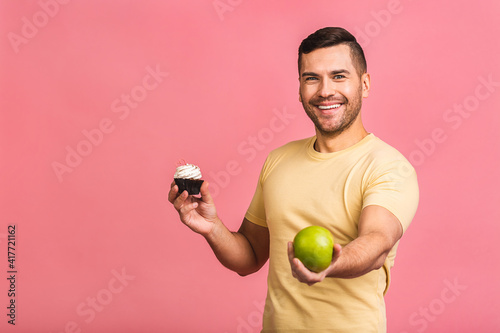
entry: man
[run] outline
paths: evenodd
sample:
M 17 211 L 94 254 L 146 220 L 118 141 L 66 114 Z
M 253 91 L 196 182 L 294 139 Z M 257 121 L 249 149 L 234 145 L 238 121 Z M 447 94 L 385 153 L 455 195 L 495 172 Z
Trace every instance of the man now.
M 181 221 L 194 231 L 204 236 L 222 264 L 241 275 L 250 274 L 260 269 L 269 258 L 268 290 L 263 321 L 263 332 L 386 332 L 386 322 L 384 296 L 389 284 L 390 269 L 393 265 L 398 242 L 412 220 L 418 204 L 418 188 L 415 170 L 399 152 L 365 130 L 361 118 L 362 98 L 369 97 L 370 77 L 366 70 L 366 63 L 362 49 L 351 34 L 342 28 L 323 28 L 308 36 L 299 46 L 299 99 L 315 127 L 316 135 L 310 138 L 291 142 L 271 152 L 262 169 L 255 194 L 238 232 L 230 232 L 219 219 L 206 182 L 201 187 L 201 198 L 190 196 L 186 192 L 180 193 L 173 182 L 168 199 L 179 213 Z M 293 238 L 298 231 L 309 225 L 323 226 L 331 231 L 336 243 L 331 265 L 321 273 L 310 272 L 293 254 Z

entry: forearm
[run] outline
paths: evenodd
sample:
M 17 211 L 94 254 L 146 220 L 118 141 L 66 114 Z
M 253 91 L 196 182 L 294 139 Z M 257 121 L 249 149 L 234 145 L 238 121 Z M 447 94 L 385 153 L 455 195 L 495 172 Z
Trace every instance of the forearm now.
M 390 251 L 401 237 L 403 233 L 402 226 L 396 216 L 384 208 L 376 205 L 370 205 L 363 209 L 358 226 L 358 237 L 344 247 L 335 244 L 331 265 L 323 271 L 318 273 L 312 272 L 306 268 L 300 260 L 294 257 L 293 245 L 291 241 L 288 246 L 288 255 L 292 270 L 292 275 L 301 282 L 311 285 L 323 281 L 325 277 L 346 278 L 355 278 L 363 275 L 382 267 Z
M 355 278 L 363 275 L 371 271 L 382 267 L 388 254 L 391 249 L 385 238 L 381 235 L 377 234 L 368 234 L 357 238 L 344 247 L 342 249 L 342 253 L 330 268 L 327 277 L 348 278 Z
M 205 236 L 206 239 L 218 260 L 227 268 L 241 275 L 247 275 L 256 271 L 260 268 L 260 266 L 250 243 L 244 235 L 238 232 L 232 232 L 224 225 L 220 219 L 217 219 L 211 232 Z

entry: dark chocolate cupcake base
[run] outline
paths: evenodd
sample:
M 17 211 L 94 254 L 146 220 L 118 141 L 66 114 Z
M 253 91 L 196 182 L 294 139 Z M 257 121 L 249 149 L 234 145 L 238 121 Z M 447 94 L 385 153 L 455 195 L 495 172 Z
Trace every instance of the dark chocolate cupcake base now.
M 203 182 L 203 180 L 186 179 L 178 178 L 174 178 L 174 180 L 176 184 L 179 188 L 179 193 L 181 193 L 185 190 L 187 190 L 189 195 L 195 195 L 200 193 L 200 189 Z

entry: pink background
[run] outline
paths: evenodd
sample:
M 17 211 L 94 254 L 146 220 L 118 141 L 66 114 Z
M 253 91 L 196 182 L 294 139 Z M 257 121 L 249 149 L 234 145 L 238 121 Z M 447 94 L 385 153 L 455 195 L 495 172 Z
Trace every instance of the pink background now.
M 373 89 L 363 108 L 365 127 L 400 150 L 417 168 L 422 197 L 416 217 L 400 245 L 387 302 L 389 332 L 497 332 L 500 328 L 500 304 L 498 235 L 500 231 L 499 181 L 500 70 L 499 65 L 500 5 L 499 1 L 414 1 L 410 0 L 344 1 L 245 1 L 241 0 L 141 1 L 0 1 L 1 198 L 0 203 L 0 332 L 259 332 L 266 287 L 267 267 L 244 279 L 220 266 L 205 241 L 182 225 L 166 197 L 178 159 L 200 165 L 214 192 L 219 214 L 230 229 L 237 229 L 251 198 L 261 166 L 269 151 L 289 141 L 313 135 L 313 127 L 298 102 L 296 52 L 301 39 L 322 26 L 342 26 L 353 32 L 365 48 Z M 16 326 L 8 325 L 7 225 L 16 224 Z

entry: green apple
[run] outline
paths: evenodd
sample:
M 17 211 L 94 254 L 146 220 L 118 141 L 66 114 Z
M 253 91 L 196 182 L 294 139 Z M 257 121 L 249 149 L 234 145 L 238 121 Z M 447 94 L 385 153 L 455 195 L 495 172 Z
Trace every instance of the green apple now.
M 332 260 L 334 241 L 331 232 L 326 228 L 318 226 L 309 226 L 298 232 L 293 241 L 294 249 L 294 255 L 310 270 L 314 272 L 321 272 L 329 266 Z

